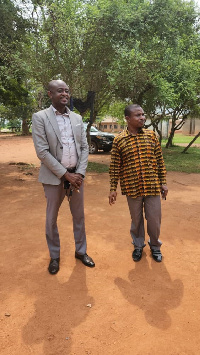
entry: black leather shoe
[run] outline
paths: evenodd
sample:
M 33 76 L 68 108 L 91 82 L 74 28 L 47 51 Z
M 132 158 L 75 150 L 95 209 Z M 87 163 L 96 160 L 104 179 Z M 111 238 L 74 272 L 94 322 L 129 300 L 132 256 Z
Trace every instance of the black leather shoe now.
M 75 258 L 81 260 L 83 264 L 89 267 L 95 267 L 95 264 L 91 257 L 90 257 L 86 254 L 82 255 L 77 253 L 76 251 L 75 254 Z
M 151 250 L 152 255 L 153 259 L 157 262 L 161 262 L 162 260 L 162 255 L 160 251 L 161 250 Z
M 59 271 L 59 266 L 60 258 L 53 259 L 51 258 L 48 269 L 49 273 L 54 275 L 55 274 Z
M 140 261 L 142 257 L 142 255 L 143 249 L 141 248 L 137 249 L 134 249 L 133 254 L 132 252 L 132 257 L 135 262 Z

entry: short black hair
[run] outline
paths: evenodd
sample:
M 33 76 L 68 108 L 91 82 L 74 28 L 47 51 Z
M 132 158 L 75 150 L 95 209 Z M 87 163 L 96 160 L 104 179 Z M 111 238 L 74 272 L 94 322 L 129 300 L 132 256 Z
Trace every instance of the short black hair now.
M 131 112 L 135 109 L 140 108 L 142 107 L 138 104 L 131 104 L 127 106 L 126 105 L 124 112 L 125 117 L 128 116 L 130 116 Z

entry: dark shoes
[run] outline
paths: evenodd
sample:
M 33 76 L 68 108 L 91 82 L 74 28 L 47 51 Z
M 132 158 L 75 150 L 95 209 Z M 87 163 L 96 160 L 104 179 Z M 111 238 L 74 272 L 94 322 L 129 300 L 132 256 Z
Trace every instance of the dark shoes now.
M 87 254 L 81 255 L 76 252 L 75 253 L 75 258 L 80 259 L 84 265 L 88 266 L 89 267 L 94 267 L 95 265 L 95 264 L 91 257 L 90 258 Z M 60 258 L 53 259 L 51 258 L 49 265 L 48 270 L 50 274 L 55 275 L 59 270 L 59 268 Z
M 57 259 L 51 259 L 49 265 L 48 269 L 49 273 L 53 275 L 57 273 L 59 270 L 59 266 L 60 258 L 55 258 Z
M 143 249 L 141 248 L 137 249 L 134 249 L 133 254 L 132 252 L 132 257 L 135 262 L 140 261 L 142 257 L 142 255 Z
M 153 250 L 151 249 L 152 256 L 155 261 L 157 262 L 161 262 L 162 260 L 162 255 L 160 251 L 161 250 Z
M 81 260 L 83 264 L 89 267 L 95 267 L 95 264 L 91 257 L 90 257 L 86 254 L 82 255 L 77 253 L 76 251 L 75 254 L 75 258 Z
M 132 254 L 132 257 L 135 262 L 140 261 L 142 257 L 143 248 L 137 248 L 136 250 L 135 248 Z M 153 258 L 156 262 L 161 262 L 162 260 L 162 254 L 160 250 L 155 250 L 151 249 L 151 253 Z

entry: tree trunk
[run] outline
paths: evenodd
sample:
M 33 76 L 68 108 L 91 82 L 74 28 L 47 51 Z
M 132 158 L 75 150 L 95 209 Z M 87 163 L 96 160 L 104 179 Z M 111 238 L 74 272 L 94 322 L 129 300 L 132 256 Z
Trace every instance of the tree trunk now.
M 172 125 L 170 134 L 168 140 L 166 144 L 166 148 L 172 147 L 173 137 L 174 139 L 175 128 L 176 118 L 175 113 L 172 117 Z
M 92 98 L 91 102 L 90 113 L 90 118 L 87 128 L 87 137 L 88 145 L 90 145 L 91 141 L 90 133 L 90 129 L 92 125 L 95 121 L 97 114 L 97 113 L 94 109 L 94 102 L 95 98 L 95 94 L 94 92 Z
M 22 124 L 22 135 L 28 135 L 30 134 L 29 130 L 28 119 L 29 112 L 28 111 L 28 107 L 27 104 L 24 108 L 23 106 L 21 110 Z
M 89 122 L 87 126 L 86 134 L 87 138 L 88 145 L 90 145 L 91 141 L 90 133 L 91 123 Z
M 22 121 L 22 135 L 29 135 L 30 134 L 29 130 L 28 121 L 27 123 L 27 118 L 23 118 Z
M 174 135 L 174 134 L 171 130 L 167 143 L 166 144 L 166 148 L 172 147 L 172 143 Z
M 157 127 L 159 126 L 157 124 L 155 128 L 157 133 L 158 133 L 159 139 L 160 145 L 162 141 L 162 127 L 161 130 Z
M 189 146 L 185 146 L 187 147 L 182 151 L 182 153 L 186 153 L 186 152 L 189 148 L 200 135 L 200 132 L 199 132 L 188 145 Z
M 95 121 L 96 120 L 97 112 L 93 110 L 91 110 L 90 115 L 90 120 L 87 126 L 87 130 L 86 133 L 88 144 L 90 145 L 91 142 L 90 129 L 92 125 Z

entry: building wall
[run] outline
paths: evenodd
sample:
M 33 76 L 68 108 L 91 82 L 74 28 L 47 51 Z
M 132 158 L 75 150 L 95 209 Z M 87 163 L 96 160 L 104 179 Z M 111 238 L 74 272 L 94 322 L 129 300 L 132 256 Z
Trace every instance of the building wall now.
M 125 125 L 120 125 L 115 118 L 111 117 L 107 117 L 102 121 L 100 122 L 99 127 L 100 130 L 103 131 L 111 133 L 113 132 L 117 133 L 123 130 L 126 125 L 126 123 L 123 124 Z
M 189 135 L 189 134 L 194 135 L 198 134 L 200 131 L 200 119 L 194 118 L 190 118 L 189 120 L 188 118 L 182 128 L 182 134 Z
M 99 128 L 101 131 L 110 132 L 118 132 L 122 130 L 123 128 L 124 130 L 124 126 L 122 126 L 117 123 L 101 122 L 99 126 Z
M 184 123 L 183 127 L 179 130 L 175 132 L 178 133 L 186 135 L 196 135 L 200 130 L 200 119 L 195 118 L 191 118 L 186 120 L 185 125 Z M 126 126 L 126 121 L 123 126 L 119 124 L 116 119 L 112 118 L 105 118 L 105 120 L 104 120 L 100 123 L 98 128 L 102 131 L 108 132 L 112 132 L 117 133 L 123 130 Z M 162 132 L 163 139 L 164 138 L 168 138 L 170 130 L 171 130 L 171 120 L 167 121 L 164 121 L 160 122 L 158 127 Z M 150 124 L 150 120 L 146 119 L 146 124 Z M 153 131 L 153 127 L 149 125 L 148 129 L 152 129 Z
M 158 125 L 159 130 L 162 132 L 162 137 L 164 138 L 168 138 L 169 132 L 169 121 L 161 121 Z M 147 125 L 150 124 L 151 120 L 150 122 L 150 119 L 147 119 L 146 122 Z M 153 130 L 153 126 L 149 126 L 148 129 Z

